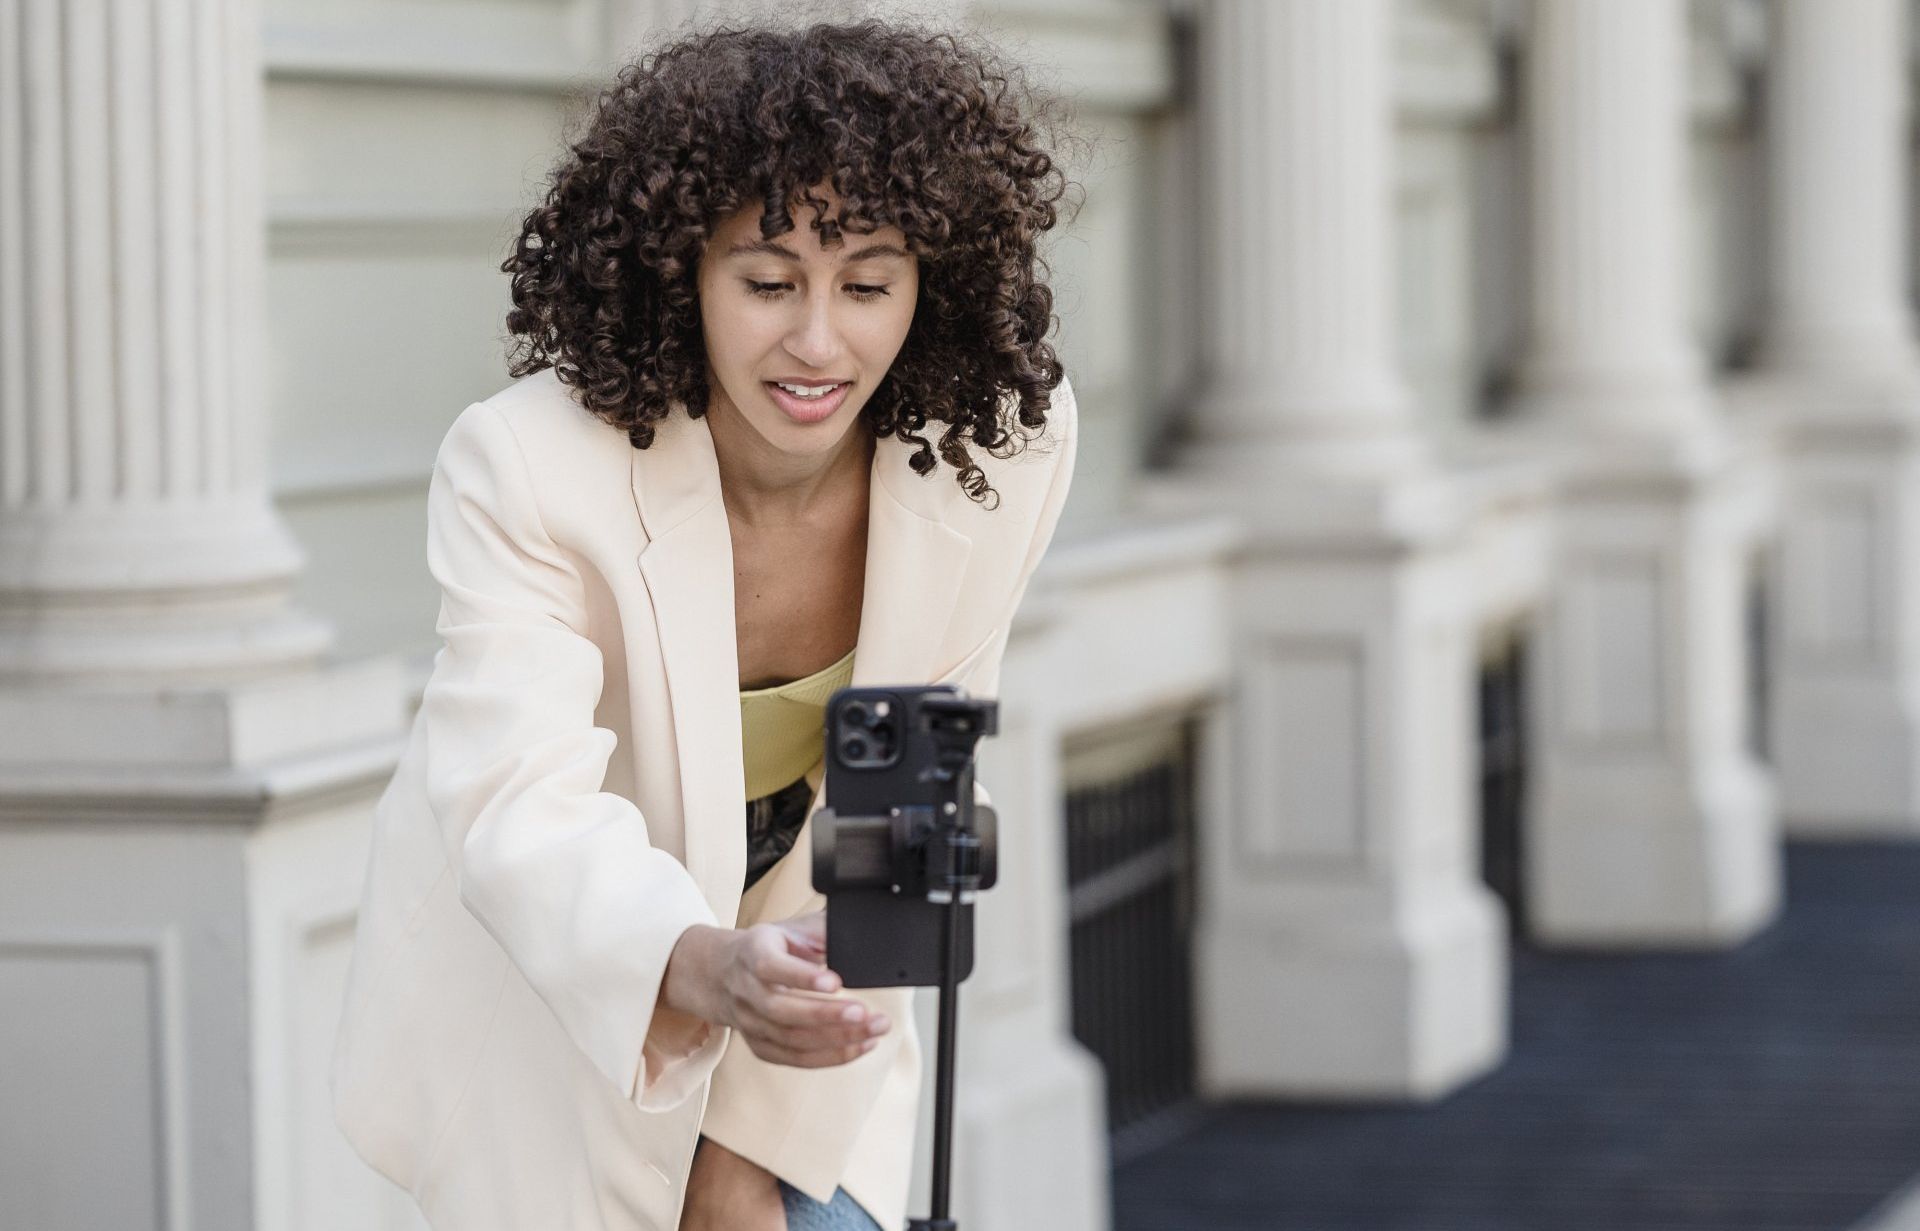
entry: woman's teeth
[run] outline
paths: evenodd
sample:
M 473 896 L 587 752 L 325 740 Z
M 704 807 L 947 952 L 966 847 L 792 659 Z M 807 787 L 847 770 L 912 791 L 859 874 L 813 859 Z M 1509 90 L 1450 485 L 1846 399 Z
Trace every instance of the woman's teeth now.
M 813 400 L 826 396 L 839 388 L 839 384 L 823 386 L 798 386 L 776 382 L 772 382 L 782 389 L 802 399 Z

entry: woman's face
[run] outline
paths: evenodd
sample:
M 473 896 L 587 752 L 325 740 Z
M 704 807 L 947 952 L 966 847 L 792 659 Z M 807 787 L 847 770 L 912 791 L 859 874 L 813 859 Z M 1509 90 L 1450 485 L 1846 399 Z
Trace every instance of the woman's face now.
M 843 229 L 837 249 L 822 248 L 806 207 L 794 210 L 795 229 L 769 242 L 760 236 L 761 203 L 755 201 L 721 221 L 704 252 L 698 273 L 698 289 L 713 399 L 708 410 L 732 411 L 775 450 L 792 455 L 826 456 L 835 450 L 905 342 L 917 301 L 918 267 L 901 230 L 891 226 L 863 236 Z M 813 191 L 836 209 L 840 199 L 823 185 Z M 799 394 L 777 387 L 781 381 L 808 387 Z

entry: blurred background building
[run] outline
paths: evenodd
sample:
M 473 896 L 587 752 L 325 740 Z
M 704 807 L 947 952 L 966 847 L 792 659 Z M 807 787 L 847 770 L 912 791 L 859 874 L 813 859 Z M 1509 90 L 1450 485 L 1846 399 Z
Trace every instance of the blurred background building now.
M 1515 949 L 1717 952 L 1743 946 L 1782 911 L 1784 839 L 1897 842 L 1920 837 L 1920 368 L 1910 296 L 1913 56 L 1907 0 L 845 0 L 827 15 L 902 9 L 984 31 L 1076 103 L 1085 209 L 1050 242 L 1064 357 L 1084 416 L 1074 500 L 1008 646 L 1000 735 L 982 753 L 1008 843 L 963 1004 L 958 1214 L 975 1231 L 1100 1231 L 1114 1222 L 1108 1167 L 1160 1141 L 1197 1100 L 1434 1105 L 1508 1061 Z M 503 385 L 504 248 L 591 93 L 635 50 L 683 21 L 779 6 L 679 0 L 0 0 L 0 1195 L 0 1228 L 415 1228 L 407 1199 L 357 1162 L 332 1126 L 324 1084 L 376 800 L 437 648 L 423 506 L 436 445 L 459 410 Z

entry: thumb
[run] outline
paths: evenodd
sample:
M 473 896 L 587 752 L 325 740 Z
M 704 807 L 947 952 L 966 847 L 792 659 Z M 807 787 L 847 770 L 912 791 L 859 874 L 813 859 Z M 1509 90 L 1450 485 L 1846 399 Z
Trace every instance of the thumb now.
M 826 943 L 826 920 L 824 910 L 817 910 L 781 922 L 779 926 L 788 938 L 789 948 L 799 956 L 824 958 Z

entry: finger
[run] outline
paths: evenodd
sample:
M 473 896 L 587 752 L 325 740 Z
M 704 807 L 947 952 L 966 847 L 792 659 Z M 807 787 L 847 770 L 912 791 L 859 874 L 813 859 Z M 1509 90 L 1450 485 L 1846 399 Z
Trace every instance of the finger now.
M 754 1011 L 769 1021 L 784 1028 L 799 1030 L 838 1031 L 852 1038 L 885 1033 L 891 1024 L 886 1015 L 857 1000 L 844 997 L 821 997 L 770 989 L 770 993 L 753 1004 Z
M 882 1019 L 876 1026 L 873 1012 L 866 1006 L 849 999 L 818 997 L 805 993 L 794 993 L 764 988 L 740 1001 L 736 1017 L 750 1017 L 755 1024 L 764 1023 L 768 1032 L 807 1032 L 813 1036 L 838 1042 L 852 1042 L 883 1031 L 890 1025 Z
M 837 1037 L 821 1037 L 803 1033 L 782 1032 L 775 1031 L 757 1035 L 758 1042 L 780 1049 L 784 1057 L 781 1062 L 800 1067 L 842 1063 L 861 1054 L 878 1044 L 879 1039 L 848 1039 Z
M 755 945 L 749 965 L 750 972 L 763 983 L 791 988 L 828 992 L 837 991 L 840 986 L 839 977 L 818 962 L 788 951 L 782 933 L 774 930 L 768 932 L 769 941 Z
M 794 921 L 783 921 L 774 925 L 781 936 L 786 952 L 817 965 L 825 965 L 827 953 L 823 926 L 814 928 L 796 926 Z
M 826 911 L 816 910 L 782 922 L 782 927 L 803 948 L 824 954 L 826 946 Z
M 755 1055 L 767 1062 L 801 1068 L 819 1068 L 835 1066 L 857 1059 L 871 1051 L 877 1040 L 870 1040 L 866 1043 L 826 1049 L 804 1050 L 790 1047 L 776 1040 L 749 1036 L 748 1043 Z
M 835 1052 L 881 1038 L 891 1028 L 884 1016 L 867 1011 L 862 1017 L 851 1019 L 842 1016 L 826 1021 L 796 1023 L 786 1014 L 778 1011 L 771 1016 L 749 1006 L 743 1006 L 735 1025 L 751 1036 L 758 1036 L 797 1052 Z M 865 1008 L 843 1004 L 837 1008 Z

